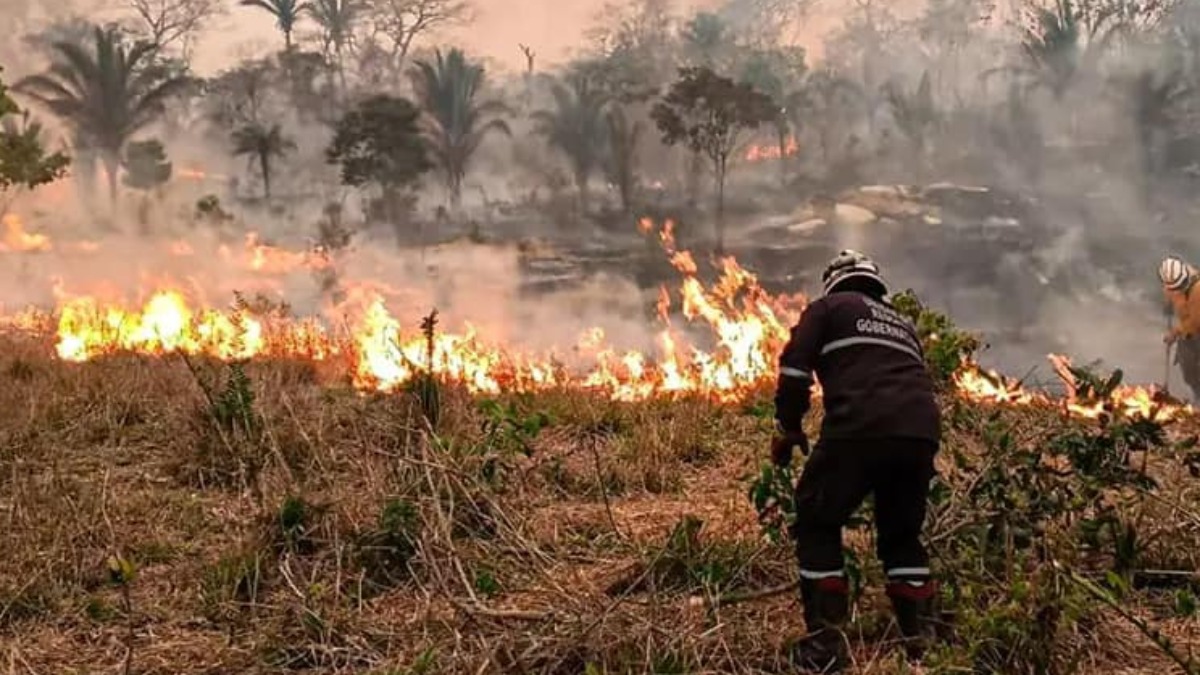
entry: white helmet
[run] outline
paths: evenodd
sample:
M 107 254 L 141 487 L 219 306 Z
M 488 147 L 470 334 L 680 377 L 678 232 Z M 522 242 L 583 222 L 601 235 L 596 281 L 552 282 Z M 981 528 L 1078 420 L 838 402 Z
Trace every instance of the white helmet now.
M 1170 256 L 1163 259 L 1159 267 L 1158 273 L 1161 281 L 1165 288 L 1174 291 L 1182 290 L 1188 286 L 1191 280 L 1191 271 L 1187 263 L 1178 257 Z
M 847 280 L 856 278 L 869 280 L 878 284 L 882 295 L 887 293 L 887 286 L 880 274 L 878 265 L 864 254 L 850 249 L 842 251 L 832 260 L 828 264 L 822 276 L 824 287 L 826 295 L 833 292 L 836 286 Z

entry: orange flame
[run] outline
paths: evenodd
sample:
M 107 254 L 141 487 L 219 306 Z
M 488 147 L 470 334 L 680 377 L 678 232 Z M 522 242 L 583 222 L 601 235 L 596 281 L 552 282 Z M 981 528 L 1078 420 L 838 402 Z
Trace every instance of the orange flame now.
M 782 148 L 777 144 L 751 145 L 747 150 L 744 156 L 745 160 L 749 162 L 758 162 L 768 160 L 776 160 L 785 157 L 791 157 L 796 155 L 799 151 L 799 147 L 797 139 L 793 135 L 789 135 L 785 141 Z
M 1071 371 L 1071 360 L 1064 356 L 1052 354 L 1048 357 L 1053 368 L 1066 387 L 1066 399 L 1057 400 L 1045 393 L 1027 390 L 1018 382 L 991 371 L 985 371 L 974 364 L 965 365 L 955 376 L 955 382 L 960 393 L 970 399 L 987 402 L 1021 405 L 1061 406 L 1072 415 L 1096 420 L 1112 410 L 1130 417 L 1166 422 L 1194 414 L 1192 406 L 1165 401 L 1161 391 L 1154 387 L 1119 385 L 1103 400 L 1082 400 L 1079 396 L 1079 385 Z
M 672 223 L 667 221 L 656 234 L 681 280 L 676 288 L 660 287 L 656 305 L 661 326 L 653 353 L 616 349 L 598 328 L 586 331 L 566 361 L 559 354 L 533 354 L 485 340 L 469 325 L 457 332 L 435 332 L 429 339 L 419 331 L 405 332 L 378 292 L 365 285 L 356 286 L 337 311 L 345 320 L 336 330 L 319 321 L 257 316 L 247 309 L 209 310 L 177 288 L 159 286 L 138 308 L 102 301 L 92 296 L 69 297 L 59 284 L 55 349 L 61 359 L 79 363 L 117 352 L 202 354 L 226 360 L 265 357 L 299 358 L 320 361 L 339 355 L 347 359 L 353 384 L 362 390 L 393 391 L 421 372 L 431 372 L 481 393 L 571 388 L 593 391 L 626 402 L 688 393 L 721 402 L 735 402 L 774 383 L 778 354 L 807 303 L 803 295 L 771 295 L 732 256 L 717 260 L 719 275 L 711 284 L 702 283 L 692 253 L 676 249 Z M 1080 417 L 1097 418 L 1112 408 L 1136 416 L 1165 421 L 1192 414 L 1190 406 L 1163 403 L 1154 388 L 1119 386 L 1106 401 L 1081 400 L 1066 357 L 1049 357 L 1068 388 L 1068 397 L 1060 400 L 972 364 L 965 365 L 953 378 L 961 395 L 972 400 L 1013 405 L 1056 405 Z M 321 252 L 298 252 L 267 246 L 251 234 L 240 251 L 223 250 L 222 254 L 244 262 L 248 269 L 270 272 L 331 265 Z M 30 327 L 37 323 L 21 315 L 0 322 L 4 326 Z M 191 254 L 191 246 L 179 241 L 170 248 L 177 255 Z M 645 219 L 638 226 L 649 237 L 655 228 Z M 673 321 L 673 309 L 683 316 Z
M 3 239 L 0 243 L 0 251 L 25 252 L 39 252 L 52 250 L 52 245 L 49 237 L 43 234 L 32 234 L 25 231 L 23 224 L 19 217 L 14 214 L 8 214 L 3 217 L 4 234 Z

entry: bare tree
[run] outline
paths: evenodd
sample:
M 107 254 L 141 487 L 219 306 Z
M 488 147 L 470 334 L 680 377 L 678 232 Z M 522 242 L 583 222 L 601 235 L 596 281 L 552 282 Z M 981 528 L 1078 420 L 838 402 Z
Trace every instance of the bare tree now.
M 406 59 L 417 39 L 435 29 L 469 20 L 471 13 L 470 0 L 367 0 L 366 11 L 370 34 L 365 42 L 379 46 L 386 55 L 391 76 L 397 84 L 400 80 Z
M 197 36 L 211 19 L 225 13 L 225 7 L 221 0 L 126 0 L 129 6 L 136 14 L 140 20 L 147 39 L 160 49 L 178 47 L 184 58 L 188 58 Z
M 532 75 L 534 71 L 536 54 L 531 47 L 522 43 L 519 46 L 527 61 L 526 75 Z

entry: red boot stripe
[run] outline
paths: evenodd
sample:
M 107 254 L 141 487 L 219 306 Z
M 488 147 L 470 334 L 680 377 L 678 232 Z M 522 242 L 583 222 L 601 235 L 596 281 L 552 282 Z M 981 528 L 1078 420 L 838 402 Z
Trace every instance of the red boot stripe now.
M 849 585 L 847 581 L 844 577 L 831 577 L 823 579 L 816 580 L 816 587 L 823 592 L 839 594 L 847 594 L 849 591 Z

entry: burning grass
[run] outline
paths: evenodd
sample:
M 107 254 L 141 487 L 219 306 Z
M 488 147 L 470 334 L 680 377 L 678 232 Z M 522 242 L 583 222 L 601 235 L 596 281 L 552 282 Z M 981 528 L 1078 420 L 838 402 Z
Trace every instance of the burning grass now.
M 229 312 L 193 308 L 172 291 L 160 291 L 140 312 L 77 297 L 51 315 L 10 317 L 0 338 L 0 507 L 0 625 L 15 672 L 85 672 L 99 668 L 141 673 L 780 672 L 782 644 L 803 630 L 793 591 L 795 568 L 777 522 L 754 511 L 791 477 L 761 467 L 769 437 L 774 355 L 803 298 L 770 297 L 733 259 L 718 261 L 719 279 L 706 287 L 665 226 L 657 235 L 683 280 L 675 296 L 663 290 L 661 359 L 593 344 L 593 367 L 581 373 L 442 330 L 432 314 L 417 335 L 402 335 L 382 304 L 368 302 L 359 327 L 339 336 L 243 299 Z M 1001 673 L 1195 669 L 1188 649 L 1200 645 L 1196 624 L 1200 533 L 1199 456 L 1186 436 L 1200 426 L 1187 406 L 1052 358 L 1070 393 L 1060 401 L 972 365 L 978 341 L 904 294 L 896 302 L 917 321 L 943 399 L 947 434 L 929 525 L 952 631 L 927 663 L 935 669 Z M 860 672 L 902 672 L 865 521 L 852 528 L 850 565 L 859 591 L 853 643 Z M 710 329 L 716 347 L 707 352 L 681 340 L 668 311 L 675 297 L 684 317 Z
M 82 364 L 57 361 L 44 341 L 12 335 L 1 349 L 0 511 L 6 520 L 0 544 L 0 625 L 15 672 L 56 673 L 119 669 L 140 673 L 282 672 L 779 672 L 782 641 L 801 632 L 790 548 L 764 538 L 747 492 L 765 454 L 771 409 L 762 389 L 735 406 L 696 397 L 631 403 L 565 388 L 480 399 L 465 388 L 420 378 L 391 394 L 364 393 L 310 362 L 252 361 L 236 367 L 204 357 L 117 355 Z M 1177 655 L 1200 646 L 1192 572 L 1200 566 L 1200 495 L 1187 471 L 1191 451 L 1178 441 L 1194 424 L 1187 418 L 1164 429 L 1115 409 L 1101 424 L 1044 402 L 995 408 L 947 391 L 947 440 L 929 530 L 941 570 L 951 575 L 946 598 L 956 632 L 930 665 L 983 672 L 1107 672 L 1165 670 L 1174 664 L 1165 647 L 1146 638 L 1118 609 L 1169 637 Z M 853 639 L 860 672 L 902 672 L 868 536 L 855 529 L 851 567 L 863 581 Z

